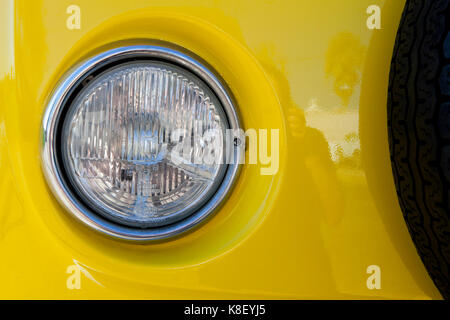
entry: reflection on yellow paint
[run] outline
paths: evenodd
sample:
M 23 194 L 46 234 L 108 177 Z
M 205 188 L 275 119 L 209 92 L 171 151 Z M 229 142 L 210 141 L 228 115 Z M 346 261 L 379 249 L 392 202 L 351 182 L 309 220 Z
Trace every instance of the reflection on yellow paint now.
M 263 47 L 260 51 L 258 57 L 263 61 L 265 70 L 272 79 L 279 97 L 281 104 L 287 111 L 288 132 L 289 136 L 298 147 L 290 150 L 291 154 L 288 157 L 288 164 L 287 171 L 293 175 L 303 167 L 298 163 L 303 161 L 305 172 L 300 172 L 301 175 L 310 175 L 315 186 L 324 210 L 326 222 L 332 225 L 336 224 L 341 220 L 343 213 L 343 199 L 340 185 L 337 178 L 335 166 L 330 155 L 328 143 L 323 133 L 318 129 L 307 126 L 304 111 L 292 100 L 290 84 L 285 74 L 283 62 L 277 63 L 273 61 L 275 53 L 273 48 L 269 47 Z M 293 185 L 300 183 L 299 181 L 292 181 Z M 322 181 L 327 181 L 326 185 Z
M 2 1 L 3 6 L 1 11 L 0 9 L 0 20 L 2 23 L 0 29 L 0 43 L 7 44 L 1 47 L 0 54 L 0 80 L 7 77 L 11 77 L 12 70 L 14 63 L 14 32 L 12 31 L 14 27 L 14 3 L 12 0 Z
M 354 92 L 356 85 L 360 82 L 361 70 L 363 63 L 366 49 L 357 37 L 351 33 L 347 32 L 342 32 L 332 39 L 328 48 L 326 55 L 326 76 L 334 78 L 334 92 L 340 97 L 343 107 L 347 107 Z
M 361 169 L 361 151 L 359 147 L 353 149 L 349 154 L 345 154 L 342 146 L 337 143 L 336 154 L 336 162 L 338 162 L 340 167 L 346 168 Z M 345 143 L 350 146 L 357 144 L 359 145 L 359 135 L 355 132 L 345 135 L 344 140 Z

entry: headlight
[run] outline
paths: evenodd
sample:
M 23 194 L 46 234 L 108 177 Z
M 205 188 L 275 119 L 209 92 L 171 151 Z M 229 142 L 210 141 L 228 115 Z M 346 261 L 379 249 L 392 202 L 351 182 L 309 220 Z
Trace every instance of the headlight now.
M 102 215 L 125 225 L 141 227 L 154 227 L 172 223 L 185 217 L 201 206 L 216 190 L 223 177 L 225 167 L 224 150 L 227 122 L 222 106 L 206 84 L 191 73 L 175 66 L 158 62 L 142 61 L 127 63 L 105 71 L 84 87 L 70 106 L 62 128 L 62 153 L 64 166 L 72 184 L 76 187 L 80 196 Z
M 229 129 L 239 129 L 239 122 L 232 101 L 218 78 L 201 64 L 183 53 L 166 48 L 151 46 L 135 46 L 111 50 L 91 59 L 78 67 L 65 78 L 52 97 L 44 117 L 43 167 L 51 187 L 57 197 L 68 210 L 86 224 L 107 234 L 126 239 L 145 240 L 166 238 L 187 230 L 197 224 L 214 211 L 227 194 L 235 178 L 243 149 L 231 143 Z

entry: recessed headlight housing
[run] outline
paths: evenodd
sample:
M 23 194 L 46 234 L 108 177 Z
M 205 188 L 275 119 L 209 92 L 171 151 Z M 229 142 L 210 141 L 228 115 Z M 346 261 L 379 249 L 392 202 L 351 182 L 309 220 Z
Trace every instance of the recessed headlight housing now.
M 240 128 L 237 112 L 227 90 L 216 75 L 190 55 L 169 48 L 158 46 L 130 46 L 110 50 L 87 60 L 69 72 L 55 91 L 48 104 L 43 121 L 42 165 L 48 182 L 56 197 L 69 212 L 88 226 L 116 238 L 131 240 L 154 240 L 172 237 L 190 229 L 201 222 L 217 208 L 227 195 L 236 177 L 244 146 L 231 143 L 235 130 Z

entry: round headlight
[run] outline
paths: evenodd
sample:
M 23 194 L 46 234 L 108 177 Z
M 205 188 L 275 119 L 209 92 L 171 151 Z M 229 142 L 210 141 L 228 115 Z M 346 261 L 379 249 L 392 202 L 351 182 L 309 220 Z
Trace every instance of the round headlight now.
M 239 129 L 239 124 L 233 104 L 224 87 L 215 75 L 194 59 L 180 52 L 156 46 L 135 46 L 111 50 L 91 59 L 78 67 L 66 77 L 51 99 L 44 118 L 43 167 L 53 191 L 64 206 L 79 219 L 94 228 L 110 235 L 125 239 L 144 240 L 167 238 L 189 229 L 204 219 L 220 204 L 233 183 L 242 153 L 242 146 L 234 145 L 229 129 Z
M 185 217 L 201 206 L 216 190 L 223 177 L 226 166 L 225 162 L 224 141 L 228 124 L 221 104 L 205 83 L 192 74 L 178 67 L 158 62 L 143 61 L 123 64 L 105 71 L 84 87 L 70 106 L 62 128 L 62 152 L 64 167 L 80 196 L 102 215 L 125 225 L 141 227 L 153 227 L 172 223 Z

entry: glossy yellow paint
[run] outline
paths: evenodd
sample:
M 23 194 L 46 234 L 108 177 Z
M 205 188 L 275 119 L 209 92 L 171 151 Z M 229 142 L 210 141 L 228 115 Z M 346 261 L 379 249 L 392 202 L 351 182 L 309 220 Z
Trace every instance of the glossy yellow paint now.
M 404 1 L 397 0 L 247 1 L 170 1 L 4 0 L 0 4 L 0 173 L 0 298 L 264 298 L 440 298 L 414 249 L 397 203 L 390 167 L 386 128 L 386 94 L 391 53 Z M 191 50 L 213 66 L 228 84 L 236 98 L 245 128 L 280 129 L 280 170 L 275 176 L 261 176 L 258 165 L 246 165 L 229 199 L 211 219 L 193 232 L 172 241 L 142 245 L 119 242 L 94 233 L 70 218 L 51 194 L 41 171 L 39 152 L 41 119 L 48 98 L 61 77 L 76 63 L 102 50 L 119 44 L 146 43 L 150 39 L 168 41 Z M 366 9 L 371 3 L 382 7 L 382 30 L 369 30 L 366 26 Z M 382 290 L 369 290 L 366 285 L 368 265 L 380 265 L 382 274 Z M 67 8 L 72 3 L 81 8 L 81 29 L 66 29 Z M 69 265 L 81 267 L 81 288 L 69 290 L 66 285 Z

